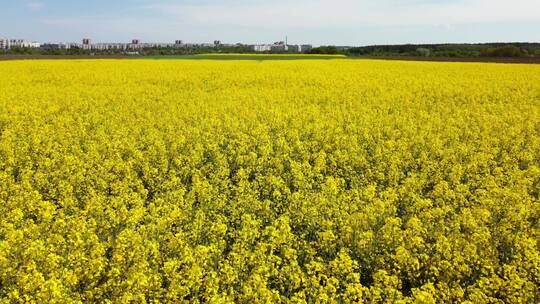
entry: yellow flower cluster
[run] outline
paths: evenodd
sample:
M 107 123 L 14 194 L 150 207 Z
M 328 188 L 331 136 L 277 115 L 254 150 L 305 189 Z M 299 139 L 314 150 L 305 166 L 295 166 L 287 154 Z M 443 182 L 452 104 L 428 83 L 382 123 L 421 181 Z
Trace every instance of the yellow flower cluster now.
M 396 62 L 340 59 L 327 61 L 310 59 L 298 61 L 114 60 L 0 62 L 0 303 L 536 303 L 540 300 L 540 66 L 464 63 Z

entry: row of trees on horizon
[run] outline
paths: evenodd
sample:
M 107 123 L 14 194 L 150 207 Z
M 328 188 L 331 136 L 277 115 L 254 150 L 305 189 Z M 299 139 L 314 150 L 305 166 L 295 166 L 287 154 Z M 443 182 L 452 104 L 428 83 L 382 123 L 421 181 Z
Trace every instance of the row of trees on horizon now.
M 329 46 L 322 46 L 311 49 L 307 54 L 341 54 L 349 56 L 398 56 L 433 57 L 540 57 L 540 43 L 491 43 L 489 44 L 416 44 L 394 45 L 379 45 L 359 47 Z M 172 48 L 168 47 L 158 48 L 148 48 L 137 51 L 137 55 L 144 56 L 158 56 L 191 55 L 213 53 L 228 53 L 261 54 L 261 52 L 256 52 L 247 45 L 213 47 L 207 46 L 192 46 L 181 48 Z M 41 47 L 39 48 L 16 48 L 8 50 L 0 50 L 0 55 L 123 55 L 128 54 L 123 50 L 87 50 L 75 47 L 68 49 L 63 49 L 52 47 Z M 265 54 L 288 53 L 288 52 L 269 52 L 262 53 Z

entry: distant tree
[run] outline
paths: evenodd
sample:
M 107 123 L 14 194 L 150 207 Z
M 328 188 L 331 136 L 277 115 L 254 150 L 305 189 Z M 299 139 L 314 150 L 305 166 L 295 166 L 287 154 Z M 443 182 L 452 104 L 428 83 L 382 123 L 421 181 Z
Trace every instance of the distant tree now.
M 384 45 L 377 45 L 358 47 L 353 47 L 348 49 L 347 54 L 354 56 L 425 56 L 426 52 L 419 49 L 427 49 L 431 51 L 429 56 L 438 57 L 480 57 L 478 56 L 493 57 L 540 56 L 540 43 L 484 43 L 482 44 L 424 44 Z
M 431 54 L 431 49 L 425 48 L 418 48 L 416 51 L 417 55 L 425 57 L 429 57 Z
M 503 46 L 494 48 L 488 48 L 483 50 L 480 55 L 483 57 L 521 57 L 526 56 L 528 55 L 527 51 L 519 47 L 512 45 L 505 45 L 507 46 Z
M 340 54 L 344 53 L 342 52 L 335 46 L 319 46 L 321 47 L 314 48 L 308 53 L 313 54 L 331 54 L 329 55 L 336 54 Z

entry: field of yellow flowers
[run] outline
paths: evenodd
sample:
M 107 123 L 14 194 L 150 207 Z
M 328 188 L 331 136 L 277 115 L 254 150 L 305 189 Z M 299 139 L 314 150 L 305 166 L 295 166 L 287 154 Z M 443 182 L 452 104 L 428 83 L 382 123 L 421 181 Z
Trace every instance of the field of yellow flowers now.
M 0 62 L 0 303 L 453 303 L 540 303 L 540 66 L 469 63 L 400 62 L 338 59 L 289 61 L 131 60 L 16 61 Z

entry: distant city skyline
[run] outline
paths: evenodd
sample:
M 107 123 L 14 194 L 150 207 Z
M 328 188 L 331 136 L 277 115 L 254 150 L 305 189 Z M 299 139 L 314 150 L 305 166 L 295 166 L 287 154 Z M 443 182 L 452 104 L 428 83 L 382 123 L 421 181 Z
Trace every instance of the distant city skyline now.
M 217 39 L 227 43 L 259 44 L 282 40 L 287 35 L 291 44 L 338 45 L 361 45 L 419 43 L 540 42 L 540 0 L 504 0 L 382 0 L 378 1 L 356 0 L 301 0 L 295 1 L 275 0 L 270 2 L 259 0 L 166 0 L 154 1 L 146 0 L 86 1 L 48 0 L 0 0 L 3 16 L 0 20 L 0 38 L 21 38 L 43 42 L 79 42 L 83 38 L 90 38 L 96 42 L 128 42 L 135 38 L 150 42 L 166 42 L 180 40 L 196 43 L 211 42 Z

